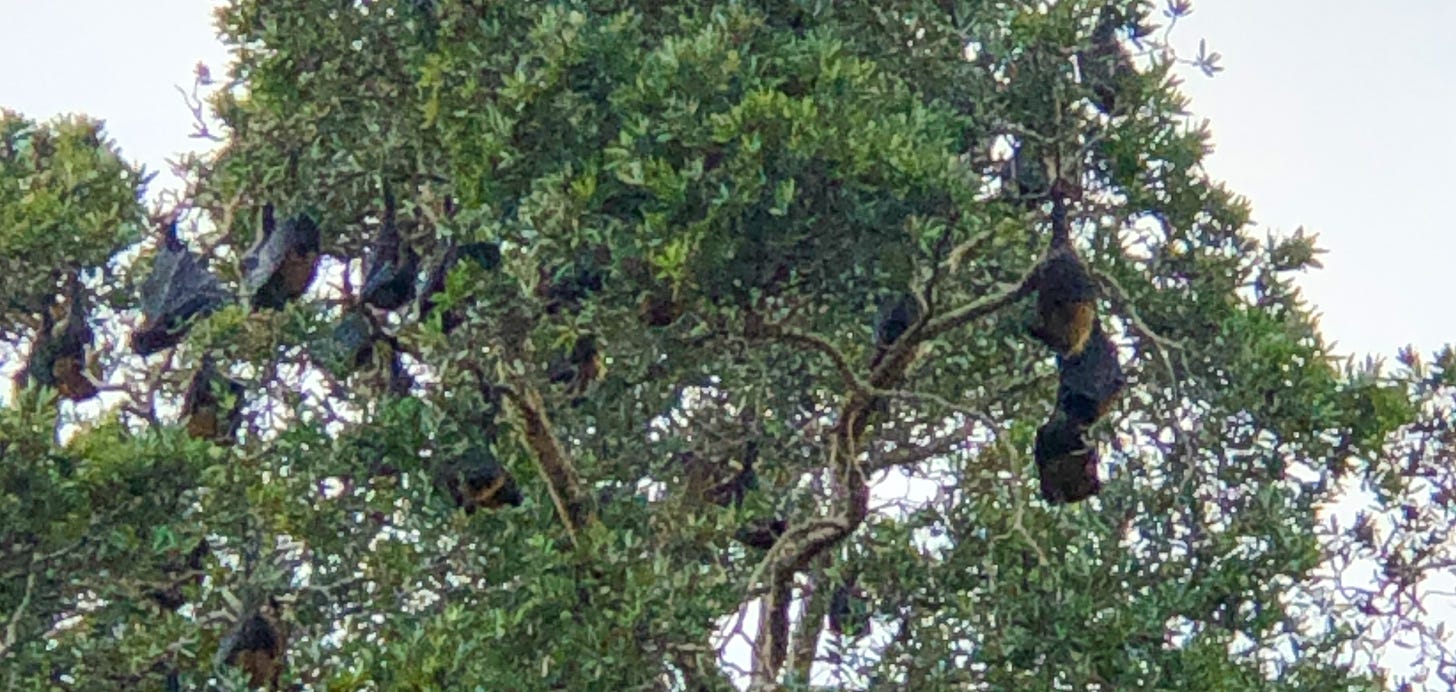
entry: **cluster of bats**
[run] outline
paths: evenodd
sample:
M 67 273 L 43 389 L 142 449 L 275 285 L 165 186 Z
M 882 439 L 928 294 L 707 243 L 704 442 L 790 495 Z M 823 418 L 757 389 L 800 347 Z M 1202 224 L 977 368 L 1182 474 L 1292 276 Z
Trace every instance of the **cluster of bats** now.
M 1043 499 L 1052 504 L 1074 503 L 1099 493 L 1098 452 L 1087 436 L 1088 429 L 1106 413 L 1127 383 L 1115 347 L 1097 317 L 1097 285 L 1072 243 L 1063 205 L 1057 204 L 1052 216 L 1052 236 L 1048 251 L 1031 278 L 1038 320 L 1029 332 L 1056 353 L 1060 380 L 1053 414 L 1036 432 L 1034 451 Z M 193 322 L 225 305 L 233 297 L 181 241 L 172 222 L 141 290 L 143 322 L 130 339 L 133 352 L 145 356 L 179 345 Z M 443 290 L 447 272 L 464 256 L 490 270 L 501 263 L 500 247 L 492 243 L 450 244 L 419 290 L 420 255 L 402 241 L 394 220 L 394 199 L 389 194 L 358 303 L 385 311 L 400 309 L 418 297 L 422 316 L 434 310 L 434 296 Z M 320 230 L 308 214 L 298 214 L 277 225 L 267 205 L 259 239 L 243 258 L 243 283 L 253 310 L 277 310 L 302 296 L 314 279 L 320 254 Z M 67 284 L 65 306 L 46 313 L 27 370 L 37 383 L 52 386 L 68 399 L 83 400 L 96 395 L 97 387 L 85 373 L 86 352 L 94 336 L 86 320 L 85 294 L 74 274 Z M 440 460 L 436 481 L 466 513 L 522 504 L 521 490 L 486 442 Z M 186 389 L 183 409 L 189 436 L 230 445 L 241 422 L 244 385 L 221 374 L 212 356 L 205 355 Z M 223 655 L 227 663 L 243 666 L 256 686 L 278 680 L 284 644 L 274 609 L 258 606 L 240 619 Z M 603 289 L 606 263 L 599 248 L 552 272 L 543 269 L 537 293 L 547 315 L 578 308 L 584 298 Z M 705 501 L 724 507 L 741 505 L 746 492 L 756 487 L 756 449 L 749 448 L 729 479 L 688 458 L 689 481 Z M 596 337 L 588 332 L 548 365 L 547 376 L 579 398 L 601 374 L 601 356 Z M 874 326 L 876 347 L 872 368 L 922 314 L 916 297 L 905 293 L 882 300 Z M 367 310 L 351 310 L 334 336 L 354 350 L 357 367 L 377 340 L 389 338 Z M 734 538 L 751 547 L 768 550 L 784 532 L 788 522 L 778 517 L 740 527 Z M 639 317 L 646 326 L 666 326 L 682 313 L 681 303 L 650 292 L 642 300 Z M 152 599 L 168 610 L 182 606 L 181 581 L 152 593 Z M 198 579 L 208 545 L 203 541 L 176 570 Z M 465 321 L 458 307 L 442 316 L 442 327 L 451 332 Z M 498 394 L 487 405 L 486 427 L 495 428 L 500 403 Z M 877 401 L 871 410 L 883 411 L 885 401 Z
M 386 189 L 384 209 L 356 303 L 348 309 L 332 333 L 332 350 L 356 370 L 372 360 L 375 343 L 394 344 L 394 366 L 399 372 L 399 349 L 370 308 L 387 312 L 404 308 L 417 298 L 421 317 L 432 314 L 449 272 L 464 258 L 490 271 L 501 264 L 500 246 L 492 242 L 448 243 L 436 264 L 422 272 L 420 254 L 403 241 L 395 220 L 395 199 Z M 166 224 L 150 270 L 140 286 L 142 322 L 130 337 L 130 350 L 144 358 L 181 344 L 194 323 L 230 303 L 235 297 L 208 268 L 206 259 L 180 241 L 175 220 Z M 321 254 L 321 229 L 308 213 L 298 213 L 278 223 L 272 205 L 263 206 L 261 232 L 242 258 L 242 288 L 251 311 L 280 310 L 303 296 L 315 279 Z M 85 368 L 96 335 L 87 320 L 87 296 L 77 271 L 69 274 L 61 299 L 44 311 L 23 376 L 77 403 L 97 396 L 101 390 Z M 212 354 L 204 355 L 185 390 L 182 413 L 188 435 L 220 445 L 232 445 L 243 419 L 245 385 L 224 375 Z M 486 442 L 440 458 L 434 476 L 446 494 L 468 513 L 522 503 L 521 490 Z M 227 663 L 243 666 L 256 686 L 277 680 L 284 646 L 275 611 L 264 604 L 241 616 L 222 655 Z M 578 310 L 583 299 L 603 289 L 605 267 L 597 251 L 550 272 L 543 266 L 537 292 L 547 314 Z M 591 383 L 602 377 L 601 353 L 594 335 L 584 334 L 547 366 L 547 378 L 564 385 L 579 400 Z M 172 582 L 149 595 L 161 607 L 172 611 L 183 605 L 182 585 L 199 579 L 209 546 L 206 542 L 165 571 Z M 666 326 L 681 313 L 681 304 L 645 295 L 640 319 L 651 326 Z M 466 322 L 462 307 L 441 314 L 443 331 L 450 333 Z M 490 405 L 488 427 L 495 428 L 499 396 Z
M 1087 440 L 1087 429 L 1107 413 L 1127 383 L 1116 348 L 1097 317 L 1098 286 L 1071 241 L 1064 203 L 1057 199 L 1052 214 L 1052 235 L 1048 252 L 1031 279 L 1036 293 L 1037 323 L 1030 329 L 1032 335 L 1056 353 L 1059 377 L 1055 406 L 1050 417 L 1036 432 L 1034 448 L 1042 498 L 1052 504 L 1076 503 L 1098 493 L 1101 486 L 1098 474 L 1099 455 L 1095 445 Z

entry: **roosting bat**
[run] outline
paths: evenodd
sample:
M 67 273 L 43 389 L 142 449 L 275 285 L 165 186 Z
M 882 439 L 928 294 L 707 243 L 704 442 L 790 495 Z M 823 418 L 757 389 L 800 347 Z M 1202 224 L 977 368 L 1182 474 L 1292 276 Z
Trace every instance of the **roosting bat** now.
M 208 271 L 203 260 L 190 252 L 178 237 L 176 220 L 166 226 L 163 243 L 155 258 L 152 270 L 141 286 L 141 301 L 144 324 L 131 336 L 131 347 L 136 354 L 144 357 L 176 345 L 184 339 L 194 319 L 202 318 L 224 305 L 231 297 L 216 277 Z

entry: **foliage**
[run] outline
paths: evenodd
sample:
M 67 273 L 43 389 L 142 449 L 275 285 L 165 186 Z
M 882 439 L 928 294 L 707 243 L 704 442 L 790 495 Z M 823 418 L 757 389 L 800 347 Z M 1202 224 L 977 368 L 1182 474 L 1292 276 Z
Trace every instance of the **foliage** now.
M 120 249 L 136 241 L 141 220 L 140 193 L 147 176 L 123 160 L 114 144 L 104 138 L 101 122 L 81 117 L 65 118 L 49 123 L 36 123 L 10 110 L 0 110 L 0 225 L 0 294 L 7 298 L 0 306 L 0 323 L 9 323 L 19 315 L 41 311 L 58 288 L 58 273 L 51 272 L 67 266 L 99 269 Z
M 1426 365 L 1411 353 L 1399 372 L 1338 367 L 1290 279 L 1317 254 L 1308 238 L 1261 242 L 1248 233 L 1248 204 L 1202 174 L 1209 133 L 1186 125 L 1171 52 L 1148 37 L 1144 2 L 1090 3 L 882 2 L 696 3 L 236 0 L 219 12 L 219 26 L 237 61 L 211 103 L 228 136 L 215 155 L 194 160 L 185 204 L 206 220 L 189 235 L 234 291 L 267 207 L 317 220 L 325 258 L 307 295 L 277 312 L 233 305 L 202 318 L 178 348 L 143 360 L 100 336 L 106 375 L 125 400 L 89 417 L 64 417 L 50 390 L 20 389 L 0 412 L 0 676 L 15 689 L 182 685 L 245 679 L 221 661 L 238 618 L 272 596 L 288 643 L 284 680 L 326 689 L 721 689 L 733 684 L 931 689 L 1377 689 L 1380 674 L 1366 671 L 1374 621 L 1442 646 L 1408 600 L 1450 551 L 1452 360 Z M 1131 383 L 1114 414 L 1091 431 L 1104 459 L 1102 494 L 1067 508 L 1038 498 L 1031 442 L 1056 398 L 1056 362 L 1026 334 L 1031 307 L 1019 288 L 1047 242 L 1047 208 L 1006 165 L 1014 146 L 1048 179 L 1074 181 L 1077 244 L 1104 286 L 1103 321 L 1121 346 Z M 84 155 L 127 192 L 65 197 L 65 176 L 43 177 L 48 197 L 0 197 L 25 216 L 0 241 L 67 266 L 93 267 L 125 253 L 139 179 L 102 149 L 64 145 L 48 160 L 6 158 L 5 190 Z M 386 335 L 358 362 L 332 347 L 372 258 L 387 189 L 395 191 L 401 238 L 444 275 L 442 293 L 375 320 Z M 181 395 L 204 354 L 246 387 L 245 422 L 235 445 L 220 446 L 185 435 Z M 454 504 L 447 467 L 482 448 L 521 486 L 522 504 L 468 512 Z M 1110 15 L 1146 49 L 1141 70 L 1118 72 L 1113 107 L 1089 76 L 1094 25 Z M 881 297 L 910 290 L 926 299 L 923 321 L 877 359 L 873 320 Z M 1326 506 L 1361 481 L 1377 492 L 1360 534 L 1332 531 Z M 1382 562 L 1384 590 L 1353 601 L 1323 571 L 1368 559 Z M 178 562 L 202 538 L 212 547 L 178 610 L 159 608 L 149 590 L 190 575 Z M 789 529 L 767 554 L 733 538 L 778 517 Z M 501 262 L 441 261 L 480 241 L 499 245 Z M 139 285 L 149 263 L 137 261 L 105 289 Z

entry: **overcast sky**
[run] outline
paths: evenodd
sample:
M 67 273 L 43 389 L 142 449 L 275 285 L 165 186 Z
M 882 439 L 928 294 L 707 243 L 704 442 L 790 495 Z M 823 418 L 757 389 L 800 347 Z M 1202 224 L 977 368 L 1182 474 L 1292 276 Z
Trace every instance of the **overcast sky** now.
M 1190 70 L 1184 87 L 1194 113 L 1211 119 L 1216 150 L 1207 164 L 1211 174 L 1253 201 L 1256 234 L 1307 227 L 1331 252 L 1323 258 L 1325 268 L 1302 279 L 1309 297 L 1323 314 L 1324 333 L 1346 354 L 1392 353 L 1410 343 L 1428 352 L 1456 338 L 1456 309 L 1451 308 L 1450 263 L 1456 259 L 1456 244 L 1443 209 L 1452 179 L 1446 169 L 1456 158 L 1456 129 L 1448 123 L 1456 104 L 1456 45 L 1448 33 L 1456 23 L 1456 3 L 1445 0 L 1387 0 L 1379 4 L 1349 0 L 1203 0 L 1175 34 L 1175 43 L 1190 55 L 1202 37 L 1220 54 L 1225 71 L 1210 79 Z M 190 86 L 195 63 L 204 61 L 220 76 L 226 57 L 212 30 L 212 3 L 201 0 L 118 2 L 111 0 L 0 0 L 0 105 L 40 119 L 75 111 L 103 118 L 126 155 L 162 172 L 168 155 L 198 146 L 176 86 Z

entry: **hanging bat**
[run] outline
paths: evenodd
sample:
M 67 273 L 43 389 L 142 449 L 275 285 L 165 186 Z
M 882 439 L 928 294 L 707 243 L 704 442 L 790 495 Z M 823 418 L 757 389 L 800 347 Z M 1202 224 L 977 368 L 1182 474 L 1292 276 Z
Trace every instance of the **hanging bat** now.
M 339 322 L 335 325 L 329 336 L 315 346 L 329 370 L 338 377 L 345 377 L 350 373 L 369 365 L 373 360 L 376 341 L 379 336 L 378 327 L 363 309 L 354 308 L 346 310 Z
M 1085 429 L 1073 421 L 1061 411 L 1055 411 L 1050 419 L 1037 430 L 1034 447 L 1034 455 L 1038 471 L 1042 499 L 1051 504 L 1062 504 L 1079 502 L 1100 492 L 1101 485 L 1098 476 L 1099 457 L 1095 448 L 1085 439 Z
M 373 255 L 361 294 L 361 302 L 383 310 L 398 309 L 414 298 L 419 259 L 418 254 L 409 246 L 403 243 L 396 224 L 396 203 L 392 193 L 387 187 L 384 192 L 385 210 L 375 242 Z
M 709 460 L 690 451 L 679 455 L 678 459 L 685 468 L 687 493 L 689 497 L 721 507 L 741 507 L 749 491 L 757 489 L 759 484 L 755 466 L 758 454 L 757 440 L 750 440 L 745 444 L 742 459 Z
M 460 456 L 444 464 L 437 478 L 458 506 L 464 509 L 467 514 L 474 514 L 479 508 L 495 509 L 507 506 L 520 506 L 523 502 L 523 496 L 514 478 L 498 460 L 488 446 L 474 446 Z
M 893 344 L 899 340 L 920 317 L 920 304 L 916 297 L 908 292 L 882 298 L 874 323 L 877 351 L 871 362 L 870 368 L 876 367 Z
M 1094 423 L 1108 412 L 1128 382 L 1120 362 L 1116 347 L 1099 322 L 1094 321 L 1091 333 L 1082 352 L 1076 356 L 1058 357 L 1059 381 L 1057 405 L 1075 424 L 1085 427 Z
M 638 313 L 640 321 L 645 325 L 651 327 L 665 327 L 670 325 L 680 317 L 683 311 L 682 301 L 676 299 L 666 290 L 657 290 L 644 293 L 639 303 Z
M 603 290 L 607 269 L 612 260 L 610 248 L 605 245 L 599 245 L 589 251 L 581 251 L 574 261 L 552 272 L 543 265 L 540 270 L 540 280 L 537 286 L 538 297 L 544 300 L 546 313 L 555 315 L 563 309 L 576 310 L 587 296 Z
M 490 242 L 473 242 L 457 246 L 452 240 L 439 260 L 430 271 L 419 299 L 419 309 L 422 317 L 426 317 L 432 313 L 436 305 L 433 297 L 445 290 L 447 276 L 462 256 L 476 263 L 488 271 L 498 267 L 501 261 L 500 245 Z M 464 316 L 458 308 L 446 312 L 441 317 L 443 332 L 448 335 L 464 321 Z
M 231 297 L 216 277 L 207 270 L 204 260 L 190 252 L 178 237 L 176 220 L 166 226 L 162 245 L 154 260 L 151 272 L 143 282 L 140 295 L 143 315 L 143 325 L 131 335 L 131 347 L 136 354 L 144 357 L 177 345 L 185 338 L 193 320 L 202 318 L 224 305 Z
M 162 567 L 162 572 L 170 581 L 164 586 L 149 592 L 148 596 L 162 608 L 171 611 L 176 610 L 186 603 L 182 588 L 189 581 L 199 586 L 205 576 L 201 573 L 206 558 L 210 553 L 210 546 L 204 537 L 187 555 L 185 560 L 177 559 L 168 560 Z
M 563 357 L 556 358 L 548 367 L 548 376 L 551 382 L 556 383 L 567 384 L 567 391 L 574 396 L 581 397 L 592 383 L 600 379 L 604 372 L 601 353 L 594 334 L 583 334 L 578 337 L 571 351 Z
M 1023 142 L 1015 147 L 1011 158 L 1005 162 L 1001 170 L 1001 176 L 1004 185 L 1012 200 L 1028 210 L 1037 210 L 1046 200 L 1051 188 L 1051 175 L 1046 164 L 1034 150 L 1033 145 Z
M 1117 109 L 1121 95 L 1133 81 L 1137 72 L 1127 52 L 1117 39 L 1116 30 L 1123 23 L 1117 11 L 1111 5 L 1102 9 L 1090 38 L 1088 47 L 1076 54 L 1078 67 L 1084 82 L 1092 92 L 1094 104 L 1104 113 L 1110 115 Z
M 857 575 L 852 573 L 845 576 L 842 582 L 837 584 L 832 592 L 827 613 L 827 622 L 829 630 L 837 635 L 857 638 L 867 633 L 870 625 L 870 614 L 868 606 L 857 584 Z
M 734 539 L 747 546 L 758 549 L 767 550 L 771 548 L 787 529 L 788 524 L 786 520 L 781 518 L 776 518 L 747 522 L 735 532 Z
M 1096 316 L 1097 289 L 1090 273 L 1073 246 L 1063 204 L 1058 200 L 1052 215 L 1052 236 L 1047 256 L 1037 268 L 1034 283 L 1037 293 L 1036 307 L 1038 323 L 1031 328 L 1031 334 L 1062 356 L 1074 356 L 1082 351 L 1091 333 Z
M 259 607 L 240 621 L 235 629 L 223 642 L 220 650 L 227 652 L 224 663 L 242 668 L 249 676 L 250 686 L 277 688 L 283 667 L 286 640 L 276 621 L 277 603 L 270 599 L 270 604 Z
M 33 343 L 28 372 L 31 379 L 40 385 L 54 387 L 62 397 L 79 402 L 96 396 L 99 391 L 86 372 L 86 351 L 94 341 L 94 332 L 87 322 L 84 290 L 77 274 L 73 273 L 68 282 L 65 313 L 58 324 L 51 309 L 42 311 L 42 323 Z
M 266 309 L 281 310 L 288 302 L 300 298 L 313 280 L 317 267 L 321 244 L 320 232 L 314 220 L 307 214 L 300 213 L 286 220 L 279 229 L 275 224 L 272 204 L 264 206 L 261 234 L 254 246 L 245 255 L 242 262 L 245 287 L 252 298 L 252 310 Z
M 231 444 L 241 422 L 245 388 L 243 384 L 221 375 L 211 355 L 203 357 L 201 365 L 192 379 L 184 396 L 183 413 L 187 419 L 186 428 L 190 436 L 196 439 L 210 440 L 220 445 Z M 221 390 L 232 404 L 224 411 L 224 401 L 217 396 Z

